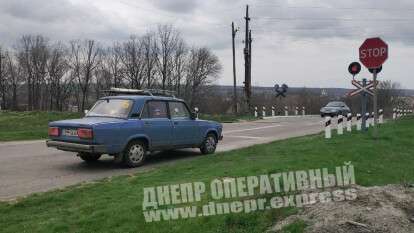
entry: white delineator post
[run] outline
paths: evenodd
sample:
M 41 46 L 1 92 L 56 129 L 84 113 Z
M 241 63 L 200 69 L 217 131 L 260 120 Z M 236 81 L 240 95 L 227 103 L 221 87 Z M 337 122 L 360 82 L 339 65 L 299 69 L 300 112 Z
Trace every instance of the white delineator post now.
M 297 117 L 298 113 L 298 107 L 295 107 L 295 114 Z
M 378 121 L 379 119 L 378 123 L 380 124 L 383 124 L 383 109 L 379 109 L 379 118 Z
M 275 115 L 275 107 L 274 106 L 270 107 L 272 108 L 272 112 L 270 113 L 272 113 L 272 117 L 276 116 Z
M 349 113 L 347 115 L 347 131 L 350 132 L 352 131 L 352 115 L 353 114 Z
M 262 108 L 262 116 L 265 117 L 266 117 L 266 108 L 264 105 Z
M 305 116 L 305 106 L 303 106 L 302 109 L 302 115 Z
M 326 117 L 325 120 L 325 137 L 326 139 L 330 139 L 331 137 L 331 117 Z
M 337 131 L 338 135 L 342 135 L 343 133 L 343 117 L 342 115 L 338 115 L 337 124 Z
M 370 115 L 368 112 L 365 114 L 366 128 L 369 128 L 370 124 Z
M 397 119 L 396 118 L 396 108 L 393 108 L 393 120 Z
M 254 115 L 256 119 L 258 116 L 257 107 L 254 107 Z
M 288 116 L 288 108 L 289 107 L 285 106 L 285 116 Z
M 357 123 L 356 125 L 357 131 L 361 131 L 362 125 L 362 121 L 361 114 L 358 113 L 356 117 Z

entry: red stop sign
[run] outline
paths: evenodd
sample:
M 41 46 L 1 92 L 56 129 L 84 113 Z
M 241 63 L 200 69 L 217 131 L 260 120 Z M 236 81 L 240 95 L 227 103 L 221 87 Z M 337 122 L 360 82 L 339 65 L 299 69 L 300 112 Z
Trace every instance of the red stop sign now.
M 366 39 L 359 49 L 359 58 L 361 62 L 365 67 L 370 68 L 377 68 L 381 66 L 385 61 L 388 57 L 388 45 L 381 39 L 377 37 L 378 38 L 370 38 Z

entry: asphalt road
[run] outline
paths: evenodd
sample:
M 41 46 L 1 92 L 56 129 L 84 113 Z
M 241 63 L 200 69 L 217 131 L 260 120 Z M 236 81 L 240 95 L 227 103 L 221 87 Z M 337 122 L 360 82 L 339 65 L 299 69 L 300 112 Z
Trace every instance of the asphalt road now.
M 96 163 L 92 164 L 86 164 L 72 153 L 68 152 L 59 151 L 53 148 L 47 148 L 43 140 L 37 141 L 14 142 L 0 143 L 0 200 L 10 200 L 37 192 L 42 192 L 67 186 L 112 176 L 146 171 L 169 164 L 178 162 L 184 159 L 191 159 L 201 155 L 196 149 L 165 152 L 156 154 L 148 159 L 146 164 L 142 167 L 131 169 L 122 168 L 118 165 L 113 163 L 112 157 L 104 156 Z M 323 130 L 320 117 L 312 116 L 304 117 L 284 117 L 248 122 L 224 124 L 224 139 L 219 144 L 217 151 L 226 151 L 287 138 L 317 133 Z

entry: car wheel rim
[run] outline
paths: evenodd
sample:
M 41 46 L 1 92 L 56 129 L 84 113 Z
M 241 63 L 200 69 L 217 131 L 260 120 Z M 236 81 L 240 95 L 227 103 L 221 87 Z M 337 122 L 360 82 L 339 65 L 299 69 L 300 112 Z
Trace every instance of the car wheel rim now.
M 137 163 L 142 161 L 143 157 L 144 157 L 145 151 L 143 147 L 144 146 L 138 145 L 134 145 L 130 147 L 129 152 L 128 154 L 130 159 L 133 163 Z
M 214 138 L 210 136 L 210 137 L 207 138 L 206 143 L 206 148 L 208 152 L 210 152 L 214 151 L 216 144 L 216 142 Z

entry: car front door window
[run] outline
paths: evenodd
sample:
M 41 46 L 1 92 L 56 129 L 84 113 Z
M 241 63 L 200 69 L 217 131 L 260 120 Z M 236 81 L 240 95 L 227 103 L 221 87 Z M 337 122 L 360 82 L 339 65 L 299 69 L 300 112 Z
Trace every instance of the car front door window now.
M 183 102 L 175 101 L 170 101 L 169 104 L 169 109 L 171 117 L 173 124 L 173 144 L 178 146 L 191 145 L 197 144 L 201 139 L 200 133 L 198 129 L 198 121 L 191 119 L 190 113 L 187 107 Z
M 170 110 L 171 118 L 175 119 L 190 118 L 190 114 L 188 110 L 184 104 L 180 102 L 170 102 L 169 105 Z

